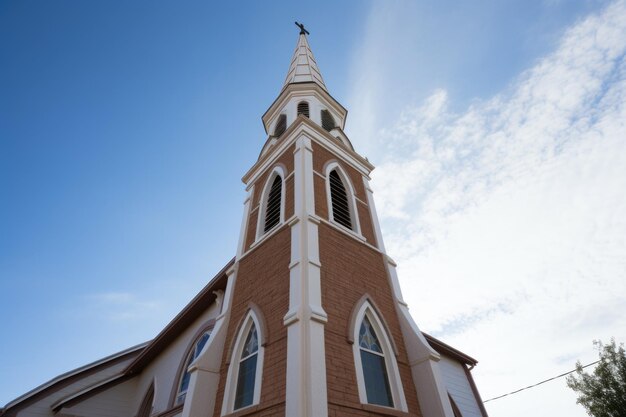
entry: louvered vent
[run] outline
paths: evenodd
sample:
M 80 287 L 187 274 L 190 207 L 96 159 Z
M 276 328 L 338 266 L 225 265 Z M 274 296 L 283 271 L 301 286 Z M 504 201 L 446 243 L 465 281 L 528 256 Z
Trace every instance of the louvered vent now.
M 309 106 L 307 102 L 303 101 L 299 103 L 297 107 L 297 114 L 299 115 L 303 115 L 308 118 L 310 117 L 309 114 Z
M 267 202 L 265 217 L 264 233 L 270 230 L 279 223 L 280 219 L 281 202 L 282 180 L 277 174 L 271 186 Z
M 277 137 L 281 136 L 285 131 L 286 129 L 287 124 L 287 120 L 286 115 L 282 114 L 281 114 L 278 119 L 274 132 L 274 136 Z
M 326 131 L 330 131 L 334 128 L 336 127 L 334 118 L 328 110 L 322 110 L 321 112 L 321 116 L 322 126 Z
M 331 199 L 333 218 L 334 221 L 352 230 L 350 211 L 345 187 L 341 179 L 336 170 L 332 170 L 329 175 Z

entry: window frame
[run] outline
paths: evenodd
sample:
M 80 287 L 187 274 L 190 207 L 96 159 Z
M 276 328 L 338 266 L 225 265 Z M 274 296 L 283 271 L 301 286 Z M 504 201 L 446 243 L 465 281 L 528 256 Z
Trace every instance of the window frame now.
M 186 347 L 185 354 L 177 372 L 170 402 L 171 406 L 174 407 L 184 404 L 184 400 L 179 403 L 178 399 L 181 394 L 180 387 L 185 374 L 188 370 L 189 366 L 187 364 L 190 356 L 195 349 L 198 342 L 204 334 L 209 333 L 209 338 L 205 343 L 202 350 L 204 350 L 210 340 L 215 323 L 214 319 L 209 321 L 209 322 L 202 326 L 198 330 L 191 339 L 191 343 Z M 188 388 L 185 392 L 185 397 L 188 392 Z M 197 359 L 198 355 L 191 363 Z
M 265 328 L 254 309 L 250 308 L 246 314 L 240 326 L 232 349 L 222 405 L 222 415 L 224 415 L 244 410 L 259 404 L 262 386 L 262 380 L 264 357 L 264 346 Z M 257 361 L 256 366 L 253 399 L 251 404 L 235 409 L 236 392 L 239 374 L 239 368 L 242 361 L 242 354 L 247 336 L 253 324 L 256 329 L 258 342 Z
M 285 169 L 281 166 L 277 164 L 270 172 L 264 185 L 259 201 L 255 241 L 259 241 L 262 237 L 271 233 L 279 228 L 285 222 L 285 200 L 286 186 L 285 182 L 286 174 Z M 272 185 L 277 175 L 281 178 L 281 188 L 280 211 L 279 222 L 266 232 L 265 230 L 265 220 L 269 196 L 272 186 Z
M 395 409 L 407 412 L 408 410 L 405 397 L 394 348 L 390 340 L 386 327 L 373 307 L 367 299 L 362 301 L 353 321 L 352 338 L 353 354 L 360 402 L 369 406 L 381 407 L 387 409 Z M 359 342 L 359 333 L 361 325 L 365 317 L 367 317 L 380 343 L 383 354 L 387 377 L 392 398 L 393 407 L 386 406 L 368 402 L 365 381 L 361 356 L 361 348 Z
M 356 194 L 352 182 L 342 167 L 336 160 L 327 164 L 324 171 L 325 175 L 325 185 L 327 198 L 328 220 L 334 225 L 357 236 L 362 237 L 357 207 Z M 346 193 L 350 214 L 350 219 L 353 226 L 353 229 L 348 228 L 335 220 L 332 205 L 332 197 L 330 183 L 330 173 L 334 170 L 336 171 L 344 186 Z

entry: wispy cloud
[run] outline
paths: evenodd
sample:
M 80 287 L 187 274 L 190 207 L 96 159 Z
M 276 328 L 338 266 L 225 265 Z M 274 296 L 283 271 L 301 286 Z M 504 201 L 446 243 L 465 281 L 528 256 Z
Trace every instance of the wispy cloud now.
M 89 305 L 89 309 L 95 314 L 107 320 L 114 321 L 126 321 L 131 320 L 146 319 L 158 309 L 159 303 L 155 301 L 144 300 L 131 293 L 125 292 L 106 292 L 102 293 L 86 295 L 85 300 Z
M 478 369 L 483 395 L 497 394 L 563 370 L 563 357 L 593 360 L 592 338 L 626 337 L 626 317 L 621 313 L 626 304 L 626 2 L 619 1 L 567 29 L 556 49 L 522 74 L 503 92 L 487 100 L 477 101 L 463 112 L 450 111 L 452 99 L 445 90 L 436 90 L 424 103 L 408 106 L 393 125 L 377 133 L 372 146 L 379 155 L 385 155 L 374 174 L 373 183 L 389 254 L 397 259 L 405 297 L 422 328 L 441 335 L 482 360 Z M 559 386 L 490 404 L 490 412 L 508 416 L 528 414 L 559 415 L 585 415 L 563 384 Z M 532 398 L 541 408 L 522 404 Z

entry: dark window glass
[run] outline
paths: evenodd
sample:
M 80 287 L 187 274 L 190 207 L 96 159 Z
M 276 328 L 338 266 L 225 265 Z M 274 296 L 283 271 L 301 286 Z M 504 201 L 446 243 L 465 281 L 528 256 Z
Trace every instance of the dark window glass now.
M 277 122 L 274 132 L 274 136 L 277 137 L 281 136 L 286 130 L 286 126 L 287 120 L 286 115 L 282 114 L 281 114 Z
M 258 356 L 258 338 L 255 326 L 253 325 L 248 333 L 243 349 L 239 366 L 236 391 L 234 408 L 235 410 L 252 404 L 254 396 L 257 358 Z
M 333 117 L 329 111 L 327 110 L 322 110 L 321 112 L 321 116 L 322 126 L 325 130 L 329 131 L 336 127 L 335 122 L 335 121 Z
M 386 406 L 393 407 L 393 403 L 388 380 L 385 365 L 385 361 L 384 357 L 361 349 L 361 358 L 362 364 L 368 403 Z
M 352 230 L 350 211 L 345 187 L 341 179 L 336 170 L 330 172 L 329 177 L 331 197 L 332 213 L 334 221 Z
M 265 219 L 264 232 L 267 232 L 275 226 L 280 222 L 281 200 L 282 184 L 282 180 L 280 176 L 276 175 L 273 181 L 268 197 L 266 208 Z
M 255 353 L 254 355 L 241 362 L 239 368 L 237 387 L 234 409 L 238 409 L 252 404 L 253 400 L 255 381 L 257 356 Z
M 368 403 L 391 407 L 393 407 L 393 401 L 390 389 L 383 351 L 382 351 L 379 340 L 367 316 L 365 316 L 361 324 L 359 335 L 359 343 L 363 373 Z
M 297 115 L 303 115 L 308 118 L 309 118 L 309 106 L 307 102 L 303 101 L 304 102 L 300 102 L 297 107 Z

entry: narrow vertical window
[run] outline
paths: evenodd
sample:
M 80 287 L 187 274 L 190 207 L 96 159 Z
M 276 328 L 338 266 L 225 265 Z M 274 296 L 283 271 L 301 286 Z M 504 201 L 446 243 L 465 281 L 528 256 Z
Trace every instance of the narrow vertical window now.
M 197 339 L 191 349 L 186 358 L 184 365 L 183 373 L 180 380 L 178 392 L 176 398 L 175 404 L 178 405 L 184 403 L 189 385 L 191 375 L 188 370 L 189 367 L 193 361 L 197 358 L 204 347 L 210 336 L 210 332 L 205 332 Z
M 334 128 L 336 127 L 334 118 L 328 110 L 325 109 L 321 111 L 321 116 L 322 126 L 324 130 L 330 131 Z
M 390 407 L 394 407 L 386 366 L 384 353 L 376 333 L 367 316 L 364 316 L 359 332 L 359 347 L 361 359 L 362 369 L 368 403 Z
M 274 136 L 277 137 L 281 136 L 286 130 L 287 119 L 285 114 L 281 114 L 278 119 L 276 125 L 274 132 Z
M 239 362 L 234 408 L 234 410 L 251 405 L 253 402 L 254 396 L 258 351 L 258 339 L 256 327 L 253 323 L 247 336 L 241 355 Z
M 303 102 L 298 103 L 297 108 L 297 115 L 302 115 L 308 118 L 309 118 L 309 104 L 305 101 L 301 101 Z
M 334 221 L 352 230 L 352 224 L 349 205 L 348 198 L 344 184 L 336 170 L 332 170 L 329 174 L 330 189 L 332 210 L 332 217 Z
M 273 181 L 268 195 L 265 212 L 265 217 L 264 232 L 268 232 L 270 230 L 280 222 L 282 195 L 282 178 L 278 175 L 276 175 Z

